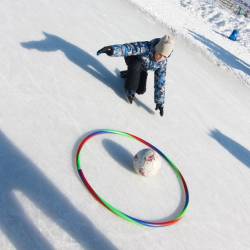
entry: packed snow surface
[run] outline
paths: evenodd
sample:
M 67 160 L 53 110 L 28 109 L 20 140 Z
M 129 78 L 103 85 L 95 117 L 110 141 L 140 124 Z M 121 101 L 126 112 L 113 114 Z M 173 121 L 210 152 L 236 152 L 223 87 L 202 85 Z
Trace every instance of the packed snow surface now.
M 65 250 L 89 249 L 93 250 L 108 249 L 136 250 L 155 249 L 197 250 L 204 249 L 250 249 L 249 233 L 250 219 L 248 215 L 250 207 L 250 89 L 246 83 L 249 76 L 249 57 L 244 54 L 249 45 L 242 40 L 234 43 L 203 25 L 199 16 L 189 19 L 189 10 L 194 14 L 195 5 L 191 6 L 188 2 L 160 1 L 151 1 L 151 5 L 139 0 L 144 9 L 161 6 L 162 11 L 169 6 L 168 22 L 159 22 L 128 1 L 116 0 L 97 1 L 85 0 L 62 0 L 12 1 L 2 0 L 0 12 L 1 54 L 0 71 L 0 248 L 4 250 L 60 249 Z M 190 193 L 190 205 L 186 216 L 172 227 L 154 229 L 136 226 L 119 218 L 96 202 L 81 182 L 76 171 L 75 156 L 79 143 L 89 132 L 105 128 L 130 132 L 152 143 L 160 149 L 176 164 L 186 180 Z M 145 146 L 136 141 L 117 135 L 101 135 L 91 139 L 81 153 L 82 168 L 90 183 L 99 195 L 124 212 L 142 219 L 152 220 L 173 219 L 183 206 L 183 196 L 175 174 L 165 161 L 157 177 L 147 178 L 134 174 L 132 162 L 133 155 Z M 96 56 L 96 51 L 106 45 L 136 41 L 150 40 L 170 32 L 171 28 L 176 30 L 176 48 L 168 62 L 165 113 L 162 118 L 154 109 L 153 92 L 153 72 L 149 74 L 147 92 L 131 105 L 124 100 L 123 80 L 118 77 L 119 71 L 125 69 L 124 58 L 111 58 L 105 55 Z M 206 47 L 208 52 L 213 54 L 215 59 L 209 61 L 204 51 L 198 44 Z M 224 70 L 213 62 L 218 59 L 228 67 Z M 183 19 L 186 23 L 186 33 L 179 32 Z M 159 18 L 162 12 L 151 9 Z M 189 37 L 193 38 L 197 43 L 190 42 Z

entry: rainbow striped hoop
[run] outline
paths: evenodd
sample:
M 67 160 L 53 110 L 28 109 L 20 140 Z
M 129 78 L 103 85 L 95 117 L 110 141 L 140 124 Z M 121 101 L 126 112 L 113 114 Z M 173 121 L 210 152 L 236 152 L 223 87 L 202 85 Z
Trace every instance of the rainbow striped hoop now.
M 183 218 L 187 211 L 188 206 L 189 202 L 189 194 L 186 182 L 185 182 L 184 178 L 179 170 L 172 161 L 157 148 L 153 145 L 146 141 L 132 134 L 115 130 L 102 129 L 94 132 L 90 134 L 82 140 L 78 148 L 76 156 L 76 164 L 79 176 L 89 191 L 96 200 L 113 213 L 119 217 L 127 221 L 131 222 L 135 224 L 140 225 L 151 227 L 161 227 L 173 225 Z M 185 202 L 183 208 L 175 218 L 171 220 L 159 222 L 148 221 L 135 218 L 121 211 L 114 207 L 97 194 L 88 181 L 85 176 L 81 168 L 80 153 L 83 147 L 89 140 L 95 136 L 99 135 L 102 134 L 114 134 L 119 135 L 130 138 L 130 139 L 134 139 L 146 145 L 157 152 L 169 165 L 172 168 L 176 175 L 184 193 L 185 193 Z

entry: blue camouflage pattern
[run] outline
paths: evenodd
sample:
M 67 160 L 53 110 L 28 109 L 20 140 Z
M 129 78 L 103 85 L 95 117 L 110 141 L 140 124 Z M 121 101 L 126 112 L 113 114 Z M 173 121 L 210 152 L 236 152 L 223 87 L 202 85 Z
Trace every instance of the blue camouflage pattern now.
M 154 100 L 156 104 L 163 105 L 165 100 L 165 91 L 166 77 L 166 73 L 167 59 L 159 62 L 154 61 L 155 46 L 160 40 L 160 38 L 157 38 L 150 41 L 137 42 L 131 43 L 112 45 L 113 51 L 113 56 L 118 57 L 122 56 L 124 57 L 133 56 L 137 56 L 135 55 L 141 56 L 143 69 L 146 71 L 150 70 L 154 71 Z

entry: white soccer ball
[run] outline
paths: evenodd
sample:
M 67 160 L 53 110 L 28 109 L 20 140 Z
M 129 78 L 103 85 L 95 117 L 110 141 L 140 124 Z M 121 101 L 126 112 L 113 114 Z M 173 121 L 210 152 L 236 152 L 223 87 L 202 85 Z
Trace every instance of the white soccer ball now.
M 149 148 L 147 148 L 145 149 L 141 150 L 134 156 L 133 161 L 133 165 L 135 170 L 137 174 L 147 177 L 149 176 L 153 176 L 157 174 L 161 167 L 161 160 L 159 155 L 153 150 Z

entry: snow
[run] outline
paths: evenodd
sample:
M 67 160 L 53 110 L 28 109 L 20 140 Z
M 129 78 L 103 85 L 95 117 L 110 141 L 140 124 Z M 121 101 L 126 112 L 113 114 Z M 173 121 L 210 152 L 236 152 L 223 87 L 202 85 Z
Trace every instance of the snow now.
M 249 85 L 250 81 L 250 16 L 248 17 L 236 15 L 226 8 L 223 8 L 219 1 L 211 0 L 186 0 L 176 1 L 172 0 L 168 1 L 160 0 L 155 1 L 139 0 L 128 0 L 159 21 L 167 25 L 180 35 L 199 48 L 203 54 L 207 56 L 212 61 L 224 69 L 233 73 L 240 78 L 240 80 Z M 237 42 L 227 39 L 234 29 L 238 29 L 240 34 Z
M 248 85 L 249 73 L 249 43 L 244 39 L 234 43 L 213 31 L 208 23 L 192 16 L 197 8 L 195 4 L 184 7 L 179 3 L 172 1 L 136 2 L 157 15 L 157 20 L 144 13 L 129 2 L 120 0 L 93 1 L 87 0 L 4 1 L 0 10 L 1 53 L 0 68 L 0 191 L 0 249 L 139 249 L 250 249 L 249 234 L 250 220 L 248 214 L 250 203 L 249 189 L 250 165 L 250 113 L 250 90 Z M 107 128 L 130 132 L 150 142 L 159 148 L 174 161 L 186 179 L 190 193 L 190 205 L 186 216 L 178 223 L 171 227 L 155 229 L 139 227 L 120 219 L 98 204 L 85 188 L 77 175 L 74 159 L 79 142 L 92 130 Z M 179 210 L 182 204 L 182 197 L 177 179 L 166 163 L 159 175 L 148 179 L 136 175 L 131 169 L 131 158 L 143 145 L 116 135 L 103 135 L 92 139 L 81 154 L 84 172 L 97 192 L 114 206 L 129 214 L 144 219 L 172 218 Z M 96 57 L 96 51 L 103 46 L 116 43 L 147 40 L 162 36 L 170 27 L 176 30 L 177 42 L 175 50 L 169 61 L 167 77 L 167 94 L 164 118 L 154 111 L 153 94 L 153 73 L 149 74 L 147 92 L 131 106 L 123 98 L 123 80 L 116 76 L 119 70 L 126 69 L 123 58 L 111 58 L 104 55 Z M 167 7 L 169 8 L 166 21 L 169 26 L 159 21 Z M 240 35 L 247 37 L 248 24 L 246 20 L 245 30 Z M 230 25 L 226 23 L 220 30 L 226 30 Z M 162 4 L 162 11 L 153 9 Z

